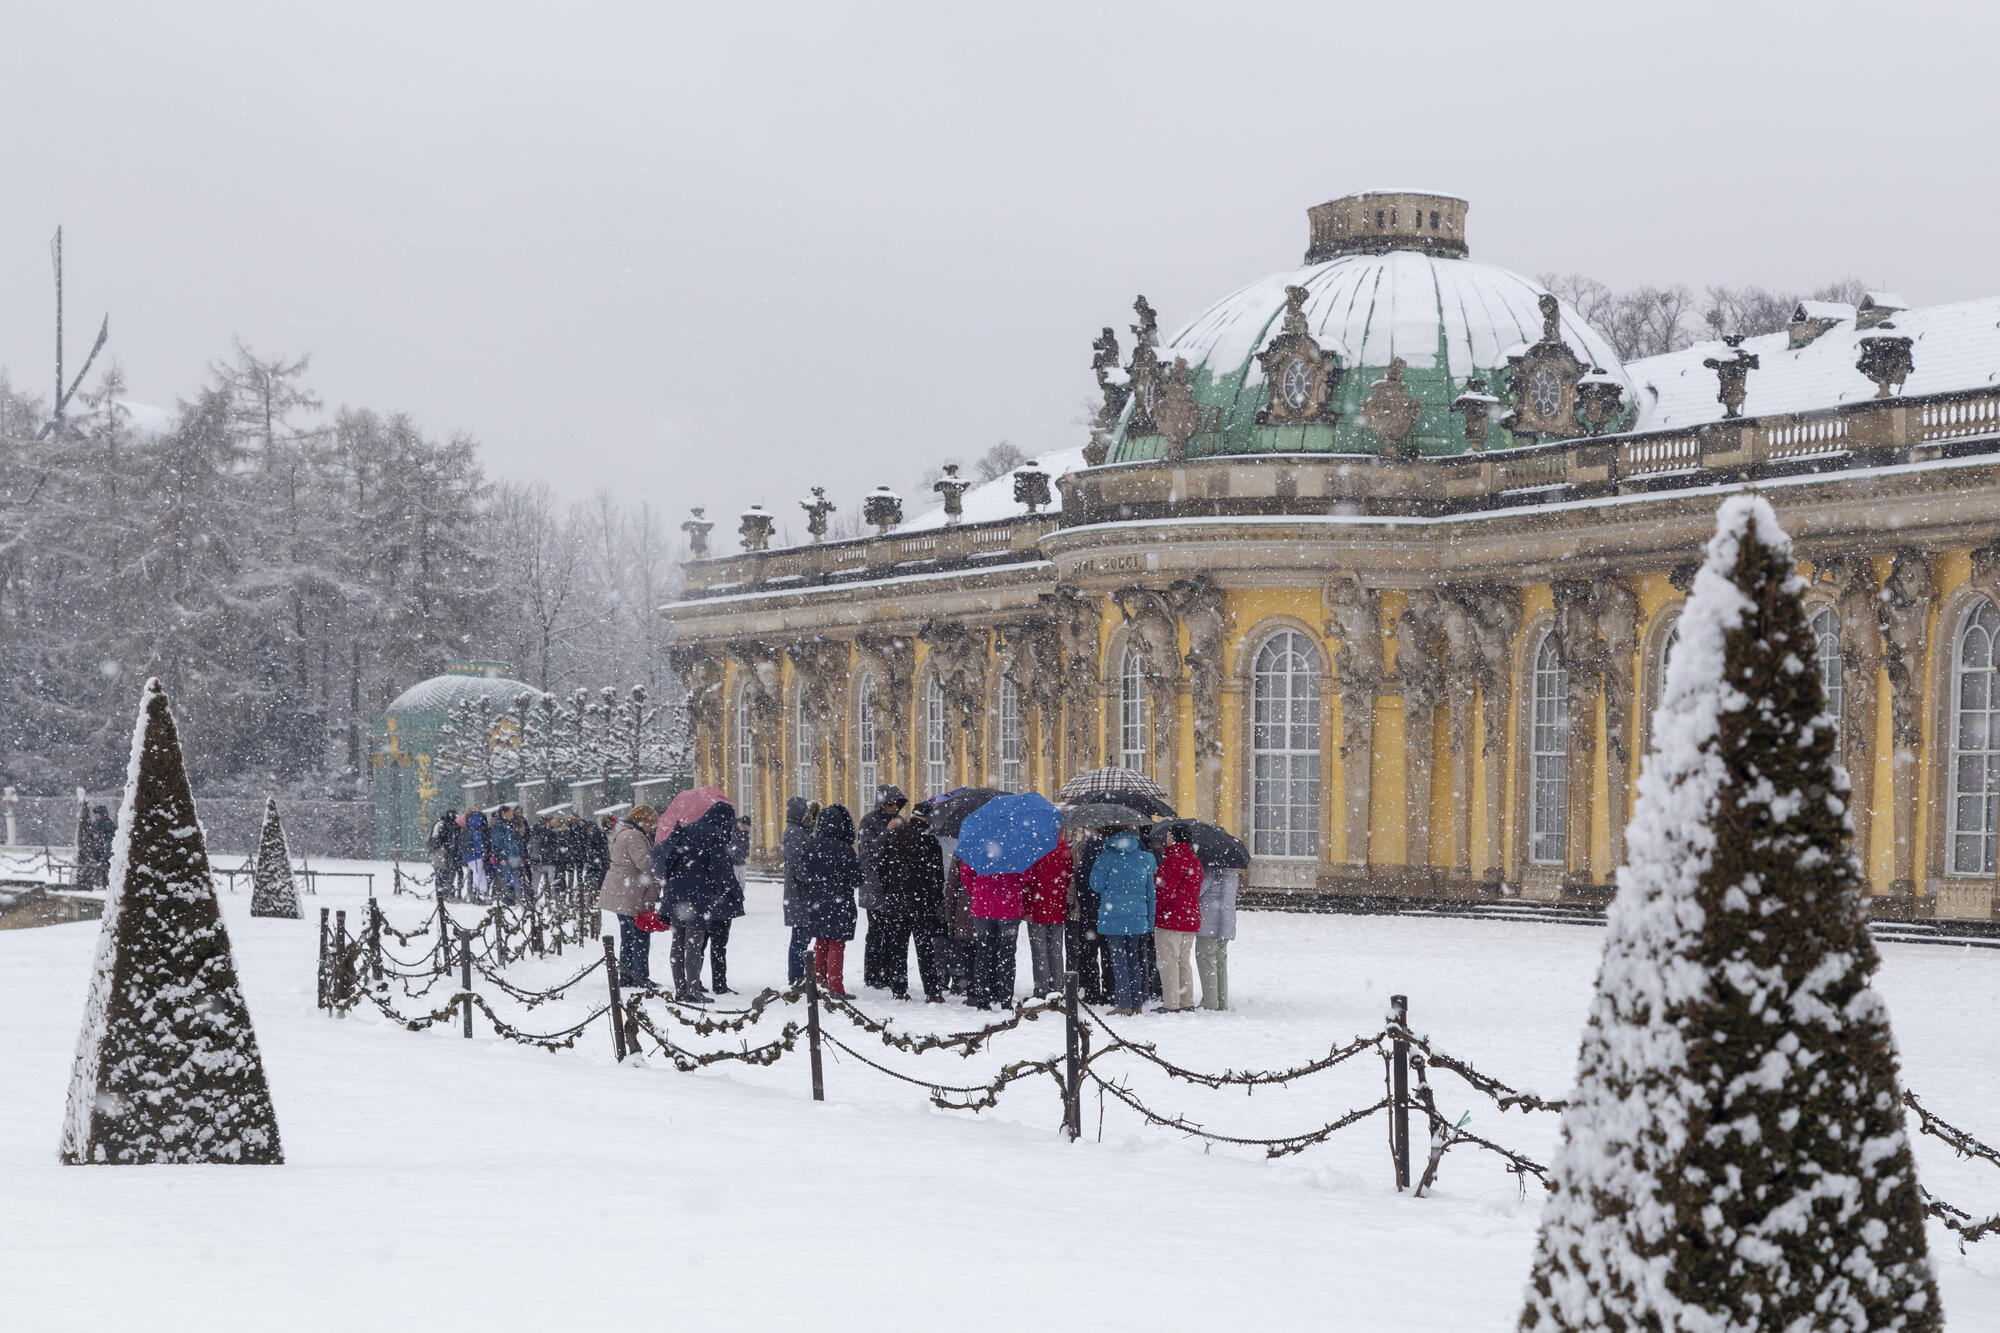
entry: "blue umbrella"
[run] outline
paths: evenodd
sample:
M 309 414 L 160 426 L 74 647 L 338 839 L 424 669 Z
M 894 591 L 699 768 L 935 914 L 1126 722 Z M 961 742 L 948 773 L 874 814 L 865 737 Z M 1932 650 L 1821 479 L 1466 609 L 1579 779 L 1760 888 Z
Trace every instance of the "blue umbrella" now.
M 996 796 L 966 817 L 958 833 L 957 856 L 977 874 L 1014 873 L 1026 871 L 1057 846 L 1061 817 L 1055 806 L 1037 793 Z

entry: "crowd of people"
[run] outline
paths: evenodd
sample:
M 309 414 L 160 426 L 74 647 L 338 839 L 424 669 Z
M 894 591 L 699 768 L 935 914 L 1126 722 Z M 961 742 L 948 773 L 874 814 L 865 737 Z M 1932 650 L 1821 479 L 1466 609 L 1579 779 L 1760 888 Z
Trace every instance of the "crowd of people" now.
M 484 903 L 498 901 L 517 906 L 537 897 L 545 901 L 559 883 L 594 885 L 603 879 L 615 817 L 607 815 L 595 822 L 565 814 L 541 816 L 531 825 L 521 807 L 503 804 L 491 811 L 447 809 L 441 813 L 426 836 L 436 888 L 442 896 Z
M 910 1000 L 910 953 L 926 1002 L 943 1003 L 955 995 L 975 1010 L 1011 1006 L 1016 998 L 1020 934 L 1026 929 L 1033 995 L 1060 994 L 1067 968 L 1077 969 L 1082 997 L 1129 1016 L 1156 1000 L 1158 1013 L 1228 1008 L 1227 947 L 1236 930 L 1237 870 L 1203 865 L 1183 828 L 1165 825 L 1165 845 L 1157 856 L 1132 828 L 1067 833 L 1026 871 L 978 874 L 956 855 L 956 839 L 933 828 L 933 802 L 910 803 L 898 788 L 885 784 L 858 825 L 846 807 L 790 799 L 782 844 L 788 982 L 800 981 L 810 969 L 829 993 L 846 996 L 846 946 L 863 936 L 862 984 Z M 612 830 L 597 904 L 619 917 L 621 985 L 651 989 L 650 935 L 671 931 L 672 995 L 695 1004 L 725 993 L 730 922 L 744 913 L 743 869 L 749 850 L 749 822 L 724 799 L 671 828 L 647 805 L 628 810 Z

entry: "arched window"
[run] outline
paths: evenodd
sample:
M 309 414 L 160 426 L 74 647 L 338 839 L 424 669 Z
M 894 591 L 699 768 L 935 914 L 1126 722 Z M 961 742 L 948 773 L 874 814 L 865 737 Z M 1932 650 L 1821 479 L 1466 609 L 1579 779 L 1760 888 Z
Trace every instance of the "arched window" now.
M 1834 735 L 1836 759 L 1840 755 L 1841 727 L 1843 716 L 1843 681 L 1837 618 L 1831 607 L 1821 610 L 1811 618 L 1810 628 L 1815 640 L 1815 652 L 1822 683 L 1826 710 L 1835 722 Z
M 1962 875 L 1991 875 L 1996 873 L 2000 839 L 2000 672 L 1996 672 L 1996 642 L 2000 642 L 2000 615 L 1991 602 L 1981 599 L 1962 619 L 1954 650 L 1951 740 L 1950 873 Z
M 866 811 L 875 808 L 875 790 L 879 782 L 876 728 L 873 701 L 874 681 L 872 675 L 863 675 L 858 689 L 855 718 L 858 794 L 855 809 Z
M 739 692 L 737 707 L 736 750 L 736 779 L 733 803 L 740 814 L 752 815 L 753 820 L 756 797 L 756 778 L 754 754 L 755 738 L 752 714 L 753 689 L 747 683 Z
M 1531 862 L 1542 865 L 1562 865 L 1566 862 L 1567 818 L 1567 677 L 1555 635 L 1545 631 L 1534 654 L 1531 696 L 1529 837 Z
M 1018 687 L 1011 678 L 1002 676 L 999 686 L 998 734 L 999 764 L 999 785 L 1003 791 L 1018 792 L 1023 789 L 1023 759 Z
M 1270 637 L 1259 650 L 1253 664 L 1251 851 L 1258 857 L 1316 858 L 1319 850 L 1320 757 L 1320 703 L 1315 650 L 1304 634 L 1286 629 Z
M 1120 677 L 1118 747 L 1120 766 L 1142 773 L 1148 773 L 1146 734 L 1147 726 L 1145 687 L 1141 656 L 1136 648 L 1127 647 L 1121 660 Z
M 807 692 L 801 687 L 796 690 L 793 733 L 793 749 L 795 794 L 803 796 L 809 800 L 816 799 L 815 750 L 816 734 L 814 721 L 808 709 Z
M 949 747 L 947 739 L 945 700 L 940 680 L 933 674 L 927 684 L 925 700 L 925 747 L 927 794 L 933 797 L 947 791 Z

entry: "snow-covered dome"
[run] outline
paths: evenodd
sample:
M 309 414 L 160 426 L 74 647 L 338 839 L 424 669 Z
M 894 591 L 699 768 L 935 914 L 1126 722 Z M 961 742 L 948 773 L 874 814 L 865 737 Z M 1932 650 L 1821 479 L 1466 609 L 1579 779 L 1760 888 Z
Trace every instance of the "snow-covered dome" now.
M 445 673 L 412 685 L 397 696 L 384 711 L 384 718 L 396 718 L 404 731 L 439 726 L 460 701 L 487 698 L 493 718 L 504 717 L 516 698 L 523 693 L 538 699 L 542 692 L 523 682 L 507 678 L 500 664 L 480 662 L 448 662 Z
M 1359 422 L 1360 406 L 1396 359 L 1404 362 L 1403 384 L 1424 406 L 1414 433 L 1421 453 L 1454 454 L 1465 449 L 1464 427 L 1450 405 L 1475 377 L 1505 399 L 1507 359 L 1543 337 L 1543 287 L 1523 275 L 1465 258 L 1464 201 L 1447 196 L 1398 191 L 1351 196 L 1314 209 L 1308 263 L 1247 284 L 1209 307 L 1156 350 L 1163 370 L 1184 357 L 1204 420 L 1190 454 L 1305 451 L 1374 452 L 1378 442 Z M 1337 419 L 1328 443 L 1295 427 L 1260 426 L 1256 417 L 1272 398 L 1259 355 L 1284 330 L 1290 287 L 1304 288 L 1304 330 L 1341 368 L 1330 406 Z M 1628 407 L 1637 401 L 1612 346 L 1567 305 L 1560 305 L 1559 335 L 1581 363 L 1602 370 L 1622 387 Z M 1111 461 L 1154 456 L 1162 442 L 1155 436 L 1117 442 Z M 1383 199 L 1400 201 L 1398 206 L 1372 207 Z

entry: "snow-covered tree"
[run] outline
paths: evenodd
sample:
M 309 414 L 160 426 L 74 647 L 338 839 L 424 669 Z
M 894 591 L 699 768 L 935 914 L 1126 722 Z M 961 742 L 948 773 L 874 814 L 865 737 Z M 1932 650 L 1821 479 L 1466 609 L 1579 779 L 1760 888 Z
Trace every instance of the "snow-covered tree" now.
M 275 917 L 297 919 L 301 914 L 299 899 L 280 818 L 277 797 L 273 795 L 268 798 L 254 867 L 251 912 L 252 917 Z
M 1886 1007 L 1870 983 L 1879 960 L 1862 918 L 1863 877 L 1848 844 L 1847 779 L 1835 760 L 1836 719 L 1827 714 L 1790 541 L 1761 497 L 1729 498 L 1680 621 L 1609 920 L 1606 953 L 1586 1028 L 1521 1326 L 1533 1330 L 1811 1330 L 1815 1333 L 1934 1330 L 1942 1327 Z
M 67 1163 L 279 1163 L 283 1160 L 277 1122 L 249 1013 L 239 985 L 168 699 L 157 679 L 145 684 L 133 738 L 106 903 L 67 1105 L 60 1157 Z

